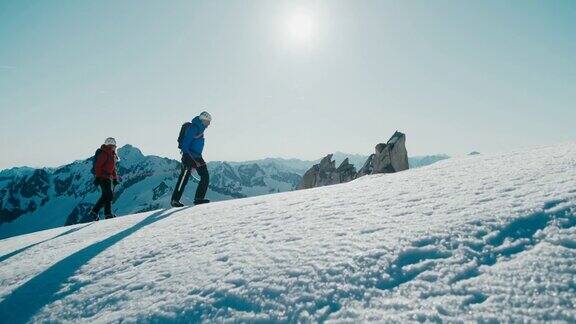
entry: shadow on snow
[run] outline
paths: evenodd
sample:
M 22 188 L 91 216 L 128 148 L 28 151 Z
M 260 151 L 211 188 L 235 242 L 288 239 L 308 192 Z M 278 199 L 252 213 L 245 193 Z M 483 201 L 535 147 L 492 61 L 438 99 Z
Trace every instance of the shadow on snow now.
M 2 262 L 8 259 L 29 249 L 37 245 L 53 240 L 80 230 L 93 224 L 91 223 L 80 227 L 73 228 L 60 234 L 53 237 L 27 246 L 17 250 L 9 253 L 2 256 L 0 256 L 0 262 Z
M 63 259 L 17 288 L 0 303 L 0 312 L 3 322 L 10 323 L 22 323 L 28 321 L 43 307 L 65 296 L 56 295 L 63 284 L 81 267 L 87 263 L 96 256 L 128 236 L 145 227 L 163 219 L 175 213 L 191 207 L 186 207 L 164 214 L 163 213 L 168 209 L 164 209 L 152 214 L 136 224 L 99 242 L 93 244 Z M 70 295 L 74 290 L 65 293 Z

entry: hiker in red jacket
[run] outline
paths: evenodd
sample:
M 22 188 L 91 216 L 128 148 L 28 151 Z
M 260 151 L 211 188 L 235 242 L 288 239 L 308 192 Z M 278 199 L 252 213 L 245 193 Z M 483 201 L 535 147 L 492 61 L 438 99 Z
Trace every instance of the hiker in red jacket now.
M 116 169 L 116 162 L 118 161 L 118 157 L 116 153 L 116 143 L 115 139 L 110 137 L 106 139 L 101 148 L 96 151 L 94 158 L 93 172 L 95 176 L 94 184 L 100 187 L 102 194 L 100 198 L 91 210 L 90 215 L 93 220 L 98 221 L 99 219 L 99 212 L 102 207 L 104 207 L 105 218 L 107 219 L 115 217 L 112 213 L 111 206 L 114 196 L 114 188 L 118 183 L 118 177 Z

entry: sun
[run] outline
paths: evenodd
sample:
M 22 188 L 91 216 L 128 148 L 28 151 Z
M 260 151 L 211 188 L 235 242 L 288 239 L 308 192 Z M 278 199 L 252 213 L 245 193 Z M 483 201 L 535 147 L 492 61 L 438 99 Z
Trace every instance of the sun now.
M 315 17 L 309 12 L 299 11 L 301 12 L 296 12 L 289 16 L 286 22 L 286 28 L 287 36 L 292 43 L 300 44 L 309 43 L 315 36 L 317 32 L 317 25 Z

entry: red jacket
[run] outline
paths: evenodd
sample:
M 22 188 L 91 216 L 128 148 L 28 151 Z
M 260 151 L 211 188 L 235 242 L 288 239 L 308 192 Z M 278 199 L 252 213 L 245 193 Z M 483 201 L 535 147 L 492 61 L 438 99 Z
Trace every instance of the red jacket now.
M 99 178 L 112 179 L 117 179 L 116 165 L 116 161 L 118 160 L 115 150 L 111 146 L 105 145 L 101 145 L 101 153 L 98 154 L 95 167 L 95 176 Z

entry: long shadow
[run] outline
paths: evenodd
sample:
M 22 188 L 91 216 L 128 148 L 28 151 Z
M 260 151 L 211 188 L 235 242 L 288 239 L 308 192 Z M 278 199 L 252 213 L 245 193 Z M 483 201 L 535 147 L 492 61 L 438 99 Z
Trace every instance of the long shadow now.
M 0 256 L 0 262 L 2 262 L 6 260 L 35 246 L 55 239 L 72 233 L 91 225 L 93 224 L 91 223 L 86 225 L 79 227 L 71 229 L 53 237 L 27 246 L 17 250 L 4 255 Z
M 98 255 L 118 242 L 139 230 L 147 226 L 163 219 L 177 212 L 191 207 L 189 206 L 164 214 L 167 209 L 161 210 L 147 217 L 133 226 L 103 240 L 87 247 L 63 259 L 17 288 L 0 303 L 0 322 L 7 323 L 24 323 L 29 321 L 41 308 L 78 290 L 81 287 L 77 286 L 63 293 L 56 295 L 63 284 L 82 266 Z

